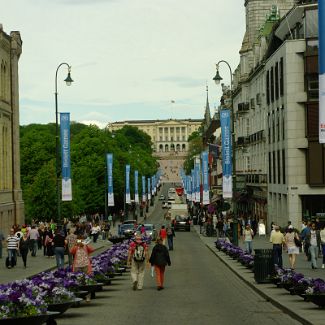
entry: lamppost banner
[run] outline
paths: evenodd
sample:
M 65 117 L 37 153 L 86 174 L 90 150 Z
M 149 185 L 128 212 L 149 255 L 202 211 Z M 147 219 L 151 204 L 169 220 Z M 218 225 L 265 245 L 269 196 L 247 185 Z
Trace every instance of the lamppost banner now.
M 135 170 L 134 175 L 134 192 L 135 190 L 134 194 L 135 192 L 134 197 L 134 201 L 135 203 L 139 203 L 139 199 L 138 186 L 138 172 L 139 171 Z
M 142 176 L 142 201 L 145 202 L 146 202 L 146 180 L 145 176 Z
M 200 160 L 198 157 L 198 161 L 195 164 L 195 169 L 194 167 L 195 173 L 195 180 L 196 178 L 195 187 L 196 185 L 195 192 L 195 201 L 197 202 L 201 202 L 200 193 L 201 178 L 200 175 L 201 170 L 200 165 Z
M 195 185 L 196 182 L 194 169 L 192 169 L 191 172 L 192 178 L 191 176 L 192 182 L 192 197 L 191 195 L 192 199 L 191 198 L 192 202 L 196 202 L 195 195 L 196 186 Z
M 151 198 L 151 181 L 150 176 L 147 180 L 147 185 L 148 189 L 147 194 L 148 192 L 148 200 L 152 199 Z
M 151 191 L 152 196 L 155 195 L 155 176 L 152 176 L 151 178 L 151 182 L 152 186 Z
M 318 15 L 319 37 L 319 53 L 318 57 L 319 63 L 319 143 L 325 143 L 325 1 L 318 1 Z
M 208 152 L 206 151 L 202 153 L 202 168 L 203 186 L 203 199 L 202 201 L 204 205 L 206 205 L 210 204 L 209 195 L 209 189 L 208 170 Z
M 190 201 L 192 201 L 192 182 L 191 178 L 192 180 L 191 176 L 187 176 L 187 199 Z
M 230 110 L 226 109 L 222 109 L 220 112 L 221 135 L 222 137 L 222 160 L 223 182 L 223 198 L 232 198 L 232 150 L 231 135 L 231 131 Z
M 107 171 L 108 188 L 107 205 L 110 206 L 114 206 L 114 202 L 113 183 L 113 154 L 111 153 L 106 154 Z
M 62 201 L 72 201 L 72 189 L 71 172 L 70 149 L 70 113 L 60 113 L 60 128 L 61 150 L 61 159 L 62 181 Z
M 130 165 L 126 165 L 125 176 L 125 203 L 127 204 L 131 204 L 130 189 Z

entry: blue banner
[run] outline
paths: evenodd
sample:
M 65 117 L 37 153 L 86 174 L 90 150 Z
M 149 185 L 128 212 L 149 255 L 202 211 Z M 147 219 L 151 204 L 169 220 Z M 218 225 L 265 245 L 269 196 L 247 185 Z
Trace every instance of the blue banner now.
M 201 202 L 200 194 L 201 178 L 200 176 L 201 172 L 200 160 L 198 157 L 197 160 L 195 164 L 194 171 L 195 169 L 195 187 L 196 185 L 195 192 L 195 198 L 196 202 Z
M 188 189 L 187 190 L 187 199 L 190 201 L 192 201 L 192 178 L 191 176 L 187 176 Z
M 195 189 L 196 187 L 195 182 L 196 184 L 195 177 L 195 172 L 193 168 L 191 171 L 192 187 L 192 201 L 195 202 L 196 202 L 195 197 Z
M 152 199 L 151 198 L 151 181 L 150 176 L 147 180 L 147 186 L 148 200 Z
M 204 205 L 206 205 L 210 204 L 209 195 L 209 182 L 208 175 L 209 177 L 208 168 L 208 152 L 206 151 L 202 153 L 202 165 L 203 189 L 203 199 L 202 201 Z
M 126 165 L 125 174 L 125 203 L 127 204 L 131 204 L 130 189 L 130 165 Z
M 222 109 L 220 112 L 221 135 L 222 137 L 222 161 L 223 183 L 223 198 L 232 198 L 232 146 L 231 139 L 230 114 L 230 110 L 226 109 Z
M 70 150 L 70 113 L 60 113 L 60 128 L 61 150 L 61 160 L 62 182 L 62 201 L 72 201 L 72 188 L 71 173 Z
M 138 186 L 138 172 L 139 171 L 135 170 L 134 175 L 134 199 L 135 203 L 139 203 L 139 199 Z
M 106 156 L 106 161 L 107 167 L 106 165 L 107 171 L 107 180 L 108 188 L 107 205 L 110 206 L 114 206 L 114 201 L 113 182 L 113 155 L 112 153 L 108 153 Z
M 146 202 L 146 177 L 144 176 L 142 176 L 142 201 L 145 202 Z
M 325 1 L 318 1 L 318 15 L 319 37 L 319 51 L 318 55 L 319 65 L 319 143 L 325 143 Z

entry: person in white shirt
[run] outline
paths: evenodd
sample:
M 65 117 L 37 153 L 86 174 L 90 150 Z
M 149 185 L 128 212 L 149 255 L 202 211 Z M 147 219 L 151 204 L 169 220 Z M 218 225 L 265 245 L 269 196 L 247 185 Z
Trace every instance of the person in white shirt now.
M 28 234 L 29 240 L 30 240 L 30 244 L 31 256 L 36 257 L 36 253 L 38 248 L 38 244 L 39 234 L 38 229 L 33 225 L 31 228 L 31 229 Z
M 97 224 L 95 224 L 91 229 L 91 234 L 93 237 L 93 242 L 96 243 L 100 232 L 101 230 L 100 226 Z
M 320 232 L 320 236 L 322 249 L 322 259 L 323 257 L 322 265 L 322 269 L 324 269 L 325 267 L 325 224 L 323 224 Z

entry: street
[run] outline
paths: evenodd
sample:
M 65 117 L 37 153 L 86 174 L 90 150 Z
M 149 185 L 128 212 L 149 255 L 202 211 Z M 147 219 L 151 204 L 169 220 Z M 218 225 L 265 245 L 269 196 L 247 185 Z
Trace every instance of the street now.
M 92 322 L 97 325 L 104 324 L 153 324 L 157 322 L 171 324 L 260 324 L 262 319 L 264 324 L 299 324 L 253 291 L 229 270 L 203 243 L 194 229 L 190 232 L 177 232 L 174 244 L 174 251 L 170 252 L 172 265 L 166 269 L 165 290 L 157 291 L 154 279 L 150 275 L 150 269 L 146 271 L 143 291 L 132 291 L 131 286 L 131 281 L 129 273 L 124 274 L 120 277 L 114 279 L 112 285 L 105 287 L 104 291 L 98 293 L 96 299 L 92 300 L 90 304 L 82 303 L 82 307 L 75 309 L 69 309 L 57 323 L 61 325 L 88 325 Z M 157 224 L 163 224 L 161 204 L 159 202 L 148 221 Z

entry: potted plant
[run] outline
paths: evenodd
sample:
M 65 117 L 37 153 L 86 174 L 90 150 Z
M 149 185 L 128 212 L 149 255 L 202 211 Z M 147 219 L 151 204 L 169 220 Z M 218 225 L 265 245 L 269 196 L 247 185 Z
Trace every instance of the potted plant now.
M 305 292 L 306 294 L 306 300 L 311 302 L 315 304 L 321 308 L 325 308 L 325 281 L 322 279 L 313 279 L 312 282 L 311 286 L 309 286 Z

